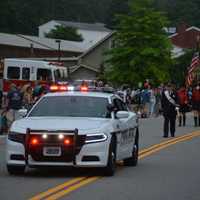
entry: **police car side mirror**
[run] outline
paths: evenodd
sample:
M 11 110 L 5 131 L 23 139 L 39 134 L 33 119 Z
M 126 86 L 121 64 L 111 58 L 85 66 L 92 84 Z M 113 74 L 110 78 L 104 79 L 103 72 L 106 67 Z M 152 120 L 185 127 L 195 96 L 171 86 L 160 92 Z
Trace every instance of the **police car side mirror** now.
M 21 109 L 17 111 L 19 112 L 18 113 L 19 119 L 22 118 L 24 118 L 27 114 L 28 110 L 26 109 Z
M 119 119 L 122 119 L 130 117 L 129 116 L 129 112 L 125 111 L 119 111 L 116 113 L 116 117 Z

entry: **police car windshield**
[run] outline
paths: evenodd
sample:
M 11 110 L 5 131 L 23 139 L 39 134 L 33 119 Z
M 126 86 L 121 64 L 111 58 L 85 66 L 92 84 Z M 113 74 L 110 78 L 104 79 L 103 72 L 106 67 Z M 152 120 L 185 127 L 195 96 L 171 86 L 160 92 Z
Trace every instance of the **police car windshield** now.
M 107 118 L 109 115 L 107 110 L 108 100 L 107 98 L 99 97 L 76 96 L 75 96 L 53 96 L 49 97 L 44 97 L 33 109 L 29 114 L 28 117 L 84 117 L 103 118 Z

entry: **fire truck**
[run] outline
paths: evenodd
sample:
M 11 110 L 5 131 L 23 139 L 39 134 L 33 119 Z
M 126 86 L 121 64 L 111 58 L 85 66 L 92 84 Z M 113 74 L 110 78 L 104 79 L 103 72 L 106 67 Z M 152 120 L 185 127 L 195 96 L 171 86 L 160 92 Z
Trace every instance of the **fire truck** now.
M 37 81 L 38 82 L 43 85 L 61 84 L 65 84 L 67 82 L 68 72 L 67 74 L 67 69 L 62 63 L 58 62 L 51 62 L 43 61 L 16 59 L 4 59 L 2 64 L 1 62 L 1 88 L 3 92 L 4 95 L 6 95 L 9 89 L 11 84 L 14 83 L 16 86 L 21 87 L 26 84 L 29 83 L 34 87 Z

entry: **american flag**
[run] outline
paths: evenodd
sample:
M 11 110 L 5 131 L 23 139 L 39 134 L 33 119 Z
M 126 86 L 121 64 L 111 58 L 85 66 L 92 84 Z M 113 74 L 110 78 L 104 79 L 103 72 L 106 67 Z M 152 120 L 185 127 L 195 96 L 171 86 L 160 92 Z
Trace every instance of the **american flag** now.
M 194 72 L 196 68 L 200 66 L 200 61 L 199 52 L 198 52 L 196 53 L 195 53 L 192 59 L 191 64 L 188 68 L 188 72 L 186 80 L 186 85 L 189 85 L 187 86 L 191 85 L 195 77 Z

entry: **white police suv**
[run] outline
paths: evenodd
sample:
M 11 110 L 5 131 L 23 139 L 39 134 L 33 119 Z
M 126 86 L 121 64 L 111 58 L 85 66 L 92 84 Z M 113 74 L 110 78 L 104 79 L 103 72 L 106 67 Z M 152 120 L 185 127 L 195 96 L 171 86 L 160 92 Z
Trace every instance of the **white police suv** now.
M 127 106 L 123 102 L 119 96 L 110 93 L 96 92 L 63 92 L 61 93 L 50 93 L 42 97 L 33 107 L 24 118 L 18 120 L 13 123 L 10 129 L 7 140 L 7 169 L 10 174 L 17 174 L 24 173 L 26 167 L 55 166 L 93 167 L 101 167 L 104 171 L 106 175 L 114 175 L 115 169 L 116 161 L 123 160 L 125 165 L 133 166 L 137 165 L 138 157 L 138 143 L 139 137 L 138 122 L 136 114 L 128 110 Z

